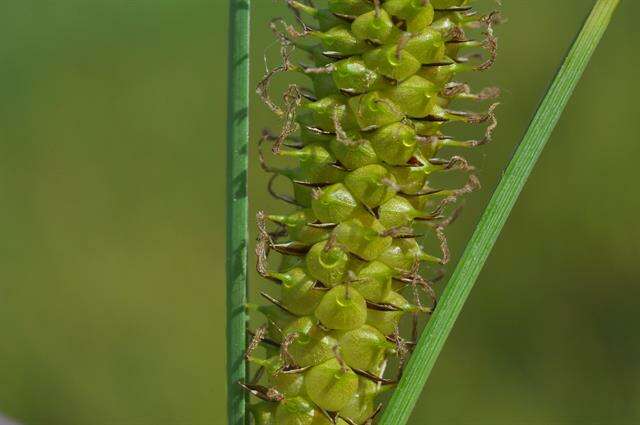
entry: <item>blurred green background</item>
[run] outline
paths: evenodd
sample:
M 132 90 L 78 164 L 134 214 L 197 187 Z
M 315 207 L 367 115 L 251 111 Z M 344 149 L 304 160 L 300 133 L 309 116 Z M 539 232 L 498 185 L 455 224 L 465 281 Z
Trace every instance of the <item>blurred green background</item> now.
M 0 411 L 27 424 L 220 424 L 224 422 L 224 188 L 227 7 L 224 0 L 3 0 L 0 5 L 0 405 Z M 413 424 L 640 424 L 640 242 L 638 172 L 640 121 L 637 108 L 640 32 L 637 25 L 639 2 L 624 1 L 504 231 L 442 355 L 413 416 Z M 463 218 L 450 231 L 453 252 L 459 255 L 491 191 L 565 51 L 592 3 L 585 0 L 504 1 L 509 23 L 498 29 L 502 49 L 494 71 L 468 78 L 477 85 L 496 84 L 504 89 L 495 142 L 471 155 L 485 188 L 469 198 Z M 281 4 L 266 0 L 254 1 L 254 82 L 263 71 L 262 53 L 277 54 L 266 26 L 267 17 L 285 13 Z M 265 175 L 258 170 L 254 154 L 251 171 L 252 209 L 285 210 L 265 195 Z M 277 122 L 256 101 L 252 133 Z

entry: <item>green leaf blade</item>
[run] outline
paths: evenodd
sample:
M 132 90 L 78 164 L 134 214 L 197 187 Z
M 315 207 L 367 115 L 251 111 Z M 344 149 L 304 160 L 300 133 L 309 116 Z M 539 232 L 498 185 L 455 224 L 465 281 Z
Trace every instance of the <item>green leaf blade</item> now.
M 401 425 L 407 422 L 447 338 L 513 207 L 570 98 L 605 31 L 620 0 L 598 0 L 578 35 L 539 107 L 532 121 L 485 210 L 441 298 L 438 306 L 424 330 L 406 367 L 396 390 L 380 421 L 384 425 Z

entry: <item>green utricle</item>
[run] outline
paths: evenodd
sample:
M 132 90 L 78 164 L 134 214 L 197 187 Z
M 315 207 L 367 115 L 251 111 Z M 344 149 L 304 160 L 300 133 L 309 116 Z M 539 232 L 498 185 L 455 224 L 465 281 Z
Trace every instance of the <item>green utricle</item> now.
M 267 298 L 272 303 L 256 308 L 267 319 L 254 338 L 246 357 L 260 370 L 246 387 L 260 399 L 250 407 L 254 423 L 264 425 L 372 424 L 379 410 L 379 395 L 393 388 L 412 346 L 409 335 L 402 337 L 401 328 L 416 324 L 418 315 L 428 315 L 435 306 L 435 296 L 426 275 L 449 257 L 442 231 L 455 200 L 478 186 L 471 184 L 458 188 L 433 188 L 432 175 L 448 171 L 472 169 L 451 148 L 475 147 L 489 141 L 495 124 L 491 106 L 486 113 L 460 111 L 450 106 L 457 99 L 484 101 L 489 90 L 475 96 L 468 86 L 454 80 L 459 73 L 488 69 L 495 57 L 494 14 L 484 16 L 473 11 L 468 0 L 328 0 L 322 1 L 288 0 L 289 7 L 307 22 L 293 19 L 290 25 L 274 19 L 271 25 L 282 46 L 284 64 L 266 76 L 259 91 L 271 109 L 284 120 L 282 133 L 265 139 L 274 142 L 273 153 L 290 161 L 287 169 L 264 168 L 292 182 L 291 208 L 271 215 L 259 214 L 261 237 L 258 253 L 260 274 L 275 283 Z M 273 75 L 285 72 L 302 73 L 310 78 L 307 88 L 291 86 L 282 102 L 269 100 L 267 88 Z M 463 141 L 443 133 L 451 122 L 473 125 L 487 123 L 484 139 Z M 265 257 L 274 251 L 283 256 L 277 268 Z M 441 246 L 443 255 L 426 253 L 424 238 L 431 247 Z

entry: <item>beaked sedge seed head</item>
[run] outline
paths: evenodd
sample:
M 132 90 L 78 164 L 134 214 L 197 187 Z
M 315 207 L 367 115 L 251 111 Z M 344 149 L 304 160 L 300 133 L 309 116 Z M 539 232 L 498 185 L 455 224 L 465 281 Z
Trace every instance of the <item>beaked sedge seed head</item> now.
M 257 88 L 261 98 L 283 122 L 279 133 L 263 132 L 260 144 L 271 143 L 271 153 L 288 160 L 289 167 L 273 167 L 261 148 L 259 158 L 263 170 L 272 174 L 268 192 L 294 210 L 270 215 L 258 214 L 259 236 L 256 249 L 259 275 L 274 283 L 274 290 L 261 293 L 268 305 L 246 306 L 265 315 L 265 323 L 254 331 L 245 357 L 257 371 L 251 382 L 241 385 L 260 401 L 250 407 L 256 425 L 372 425 L 381 407 L 377 396 L 394 388 L 416 339 L 420 317 L 428 316 L 437 305 L 431 276 L 441 276 L 439 267 L 451 257 L 444 232 L 460 212 L 453 204 L 480 187 L 474 174 L 463 187 L 435 187 L 435 175 L 453 171 L 467 173 L 474 169 L 460 154 L 460 149 L 481 147 L 491 141 L 497 123 L 494 112 L 497 102 L 479 112 L 457 110 L 457 101 L 480 102 L 495 98 L 500 92 L 491 87 L 475 93 L 459 74 L 488 70 L 496 59 L 497 40 L 493 28 L 501 20 L 496 12 L 485 15 L 474 12 L 468 0 L 329 0 L 322 5 L 306 0 L 285 0 L 295 17 L 293 25 L 278 17 L 269 24 L 280 46 L 281 64 L 269 69 Z M 309 79 L 308 85 L 289 84 L 280 101 L 271 94 L 271 81 L 292 74 Z M 484 135 L 468 141 L 448 134 L 454 124 L 483 127 Z M 440 246 L 440 255 L 422 247 L 422 238 Z M 292 186 L 292 195 L 284 194 L 279 183 L 288 180 Z M 280 256 L 279 266 L 269 258 L 274 255 Z M 410 337 L 402 336 L 410 326 Z

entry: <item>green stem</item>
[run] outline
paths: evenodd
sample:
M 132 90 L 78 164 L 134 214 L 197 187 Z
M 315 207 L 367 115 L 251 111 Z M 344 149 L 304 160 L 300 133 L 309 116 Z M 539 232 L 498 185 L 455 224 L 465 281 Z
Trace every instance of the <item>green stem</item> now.
M 593 53 L 608 25 L 619 0 L 598 0 L 577 37 L 539 107 L 532 121 L 485 210 L 474 233 L 441 298 L 439 304 L 424 330 L 388 406 L 385 410 L 380 423 L 384 425 L 401 425 L 406 423 L 427 379 L 460 312 L 526 181 L 550 136 Z
M 226 299 L 227 303 L 227 416 L 229 425 L 245 425 L 245 395 L 237 381 L 245 381 L 246 371 L 244 356 L 246 345 L 246 327 L 247 317 L 245 309 L 247 288 L 248 205 L 247 198 L 248 141 L 249 121 L 249 46 L 250 0 L 229 0 L 229 31 L 227 135 L 227 233 L 226 267 L 227 277 Z

